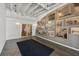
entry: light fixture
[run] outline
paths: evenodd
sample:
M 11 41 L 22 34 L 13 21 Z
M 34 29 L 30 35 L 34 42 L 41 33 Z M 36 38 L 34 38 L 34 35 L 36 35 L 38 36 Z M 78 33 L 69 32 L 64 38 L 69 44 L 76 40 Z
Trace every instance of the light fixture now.
M 61 14 L 59 11 L 58 16 L 62 16 L 62 12 Z
M 16 25 L 20 25 L 19 21 L 18 23 L 17 21 Z
M 48 21 L 48 24 L 51 24 L 51 21 Z

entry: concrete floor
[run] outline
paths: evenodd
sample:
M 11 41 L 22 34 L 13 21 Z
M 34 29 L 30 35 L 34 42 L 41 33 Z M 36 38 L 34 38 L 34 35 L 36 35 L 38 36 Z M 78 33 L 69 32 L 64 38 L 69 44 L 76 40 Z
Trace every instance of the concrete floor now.
M 78 56 L 79 54 L 79 52 L 72 50 L 62 46 L 57 45 L 57 44 L 46 41 L 38 37 L 29 37 L 32 38 L 37 41 L 39 41 L 39 42 L 52 48 L 56 50 L 50 54 L 52 55 L 49 56 Z M 26 40 L 30 39 L 28 38 L 20 38 L 22 39 L 17 39 L 7 40 L 5 45 L 1 54 L 1 56 L 21 56 L 21 54 L 16 43 L 16 42 Z
M 21 39 L 17 39 L 7 40 L 5 44 L 5 45 L 1 54 L 1 56 L 21 56 L 21 54 L 16 43 L 20 41 L 27 40 L 30 38 L 19 38 Z

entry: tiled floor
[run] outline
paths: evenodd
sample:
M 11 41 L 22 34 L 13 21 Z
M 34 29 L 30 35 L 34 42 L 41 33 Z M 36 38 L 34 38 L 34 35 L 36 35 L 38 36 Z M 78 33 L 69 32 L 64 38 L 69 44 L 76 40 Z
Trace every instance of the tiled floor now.
M 77 52 L 72 50 L 58 45 L 54 43 L 49 42 L 37 37 L 30 37 L 33 38 L 35 40 L 39 41 L 39 42 L 44 44 L 56 50 L 50 54 L 52 55 L 49 56 L 73 56 L 71 55 L 75 56 L 73 55 L 79 55 Z M 21 54 L 16 43 L 16 42 L 26 40 L 30 39 L 28 38 L 23 39 L 25 38 L 21 39 L 15 39 L 6 41 L 6 43 L 1 54 L 1 56 L 21 56 Z

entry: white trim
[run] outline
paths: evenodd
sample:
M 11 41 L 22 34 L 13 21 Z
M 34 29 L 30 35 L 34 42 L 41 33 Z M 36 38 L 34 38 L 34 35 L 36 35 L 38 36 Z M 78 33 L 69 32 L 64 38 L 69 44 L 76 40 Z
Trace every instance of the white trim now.
M 66 47 L 74 50 L 79 51 L 79 49 L 66 45 L 52 40 L 49 40 L 49 39 L 39 36 L 36 35 L 36 36 L 44 39 L 52 42 L 60 45 Z
M 34 10 L 38 7 L 40 6 L 38 5 L 37 4 L 34 8 L 30 9 L 31 10 L 27 12 L 31 14 L 33 11 L 34 13 Z
M 29 9 L 32 4 L 33 3 L 29 3 L 25 8 L 23 11 L 25 14 L 26 12 L 27 11 L 28 13 L 27 9 L 28 11 L 28 7 Z
M 35 14 L 44 9 L 42 8 L 39 9 L 33 12 L 33 14 Z
M 48 10 L 48 9 L 44 4 L 38 3 L 36 3 L 44 9 Z
M 36 17 L 26 16 L 5 16 L 11 18 L 23 19 L 27 20 L 28 19 L 32 21 L 35 21 L 36 19 Z
M 47 11 L 45 10 L 43 10 L 39 12 L 34 15 L 34 16 L 38 16 Z

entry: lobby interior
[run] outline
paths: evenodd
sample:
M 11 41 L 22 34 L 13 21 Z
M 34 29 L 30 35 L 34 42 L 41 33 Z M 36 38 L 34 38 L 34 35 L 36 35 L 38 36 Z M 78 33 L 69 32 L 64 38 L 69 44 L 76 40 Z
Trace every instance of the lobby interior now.
M 33 49 L 29 47 L 32 47 L 34 43 L 34 45 L 35 45 L 33 50 L 35 55 L 32 55 L 31 56 L 74 56 L 79 56 L 79 3 L 3 3 L 1 4 L 0 2 L 0 28 L 1 26 L 0 31 L 1 31 L 0 36 L 0 56 L 29 56 L 29 55 L 26 55 L 27 52 L 27 54 L 31 53 L 29 54 L 33 53 L 31 52 L 26 51 L 28 50 L 30 51 Z M 30 43 L 31 44 L 27 44 L 24 47 L 23 45 L 24 43 L 21 42 L 25 42 L 25 41 L 29 41 Z M 40 52 L 42 51 L 42 47 L 44 49 L 46 49 L 43 52 L 45 51 L 45 53 L 43 55 L 41 54 L 42 53 L 38 54 Z M 35 50 L 35 47 L 39 46 L 40 43 L 41 48 L 37 49 L 37 47 Z M 19 42 L 22 43 L 22 46 L 18 43 Z M 28 48 L 25 47 L 27 45 L 28 45 Z M 26 49 L 25 51 L 23 51 L 21 50 Z M 51 51 L 50 53 L 49 55 L 49 51 Z M 46 54 L 46 50 L 47 52 L 47 55 Z M 35 42 L 35 43 L 33 42 L 34 40 Z M 21 48 L 23 47 L 23 49 Z M 32 49 L 30 50 L 28 49 Z M 37 53 L 36 55 L 35 53 L 36 53 Z M 27 43 L 29 42 L 26 42 Z M 43 47 L 44 46 L 44 48 Z

